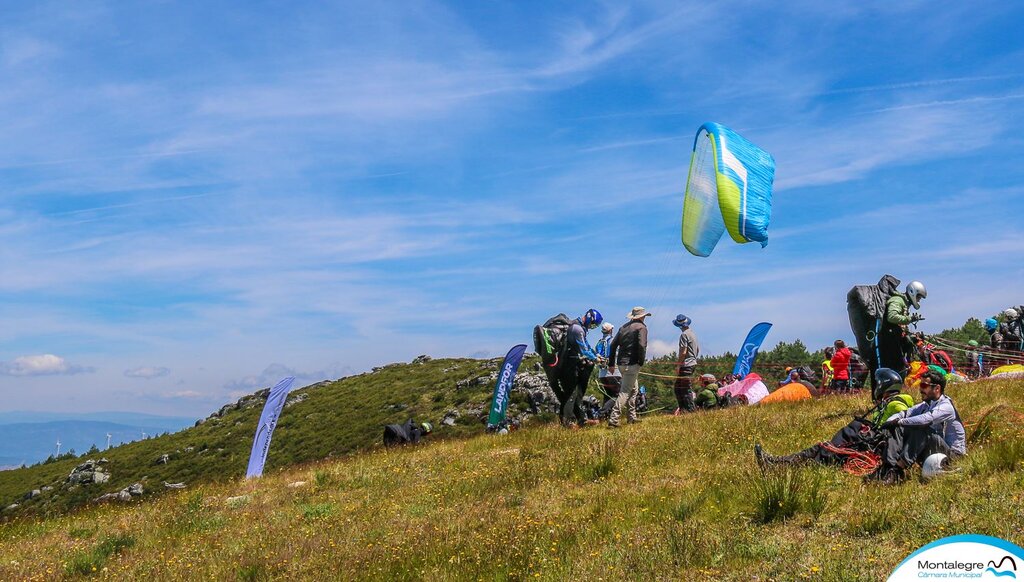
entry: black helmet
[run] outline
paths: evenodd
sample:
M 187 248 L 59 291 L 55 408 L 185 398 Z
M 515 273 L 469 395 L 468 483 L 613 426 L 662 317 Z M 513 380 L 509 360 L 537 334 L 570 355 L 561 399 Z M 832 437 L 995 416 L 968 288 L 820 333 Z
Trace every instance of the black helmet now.
M 903 379 L 896 371 L 888 368 L 879 368 L 874 375 L 875 384 L 873 394 L 874 400 L 879 401 L 889 392 L 899 391 L 902 387 Z

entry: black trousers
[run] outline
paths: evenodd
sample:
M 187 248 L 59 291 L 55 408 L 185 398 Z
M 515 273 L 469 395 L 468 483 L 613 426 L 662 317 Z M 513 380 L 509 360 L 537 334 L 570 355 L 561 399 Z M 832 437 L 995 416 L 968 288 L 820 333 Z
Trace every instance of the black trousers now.
M 621 377 L 615 376 L 606 376 L 599 381 L 604 392 L 603 399 L 599 414 L 599 418 L 603 419 L 609 417 L 611 410 L 615 406 L 616 399 L 621 390 Z
M 564 396 L 559 397 L 560 401 L 561 422 L 565 425 L 573 423 L 583 425 L 587 419 L 582 400 L 587 388 L 594 366 L 595 365 L 586 360 L 567 358 L 563 364 L 562 370 L 559 381 Z
M 916 463 L 922 463 L 930 454 L 941 453 L 950 455 L 950 450 L 942 436 L 932 431 L 931 426 L 896 427 L 887 443 L 884 460 L 886 465 L 907 468 Z
M 855 419 L 834 434 L 829 443 L 836 447 L 850 448 L 861 451 L 871 450 L 871 442 L 875 433 L 869 430 L 865 432 L 864 428 L 869 426 Z M 831 452 L 819 443 L 795 454 L 784 458 L 790 461 L 811 461 L 826 465 L 843 465 L 846 457 Z
M 678 368 L 677 375 L 674 385 L 674 392 L 679 409 L 685 411 L 696 411 L 692 389 L 692 378 L 695 368 L 691 366 L 687 366 Z

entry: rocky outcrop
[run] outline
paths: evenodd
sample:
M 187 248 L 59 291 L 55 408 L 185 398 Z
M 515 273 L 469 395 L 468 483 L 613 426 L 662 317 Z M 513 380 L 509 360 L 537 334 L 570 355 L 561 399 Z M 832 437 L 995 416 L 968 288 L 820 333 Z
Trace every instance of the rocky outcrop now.
M 138 497 L 142 495 L 144 491 L 143 485 L 140 483 L 135 483 L 115 493 L 106 494 L 94 499 L 94 502 L 125 501 L 129 501 L 134 497 Z
M 286 400 L 284 407 L 287 408 L 295 404 L 301 403 L 307 399 L 309 394 L 304 392 L 300 393 L 290 394 Z
M 163 486 L 167 489 L 183 489 L 187 486 L 184 482 L 178 483 L 173 483 L 163 482 Z
M 420 355 L 413 359 L 411 363 L 414 364 L 423 364 L 428 362 L 432 360 L 431 356 L 423 354 L 425 355 Z
M 103 470 L 101 463 L 105 463 L 106 459 L 101 459 L 100 461 L 88 460 L 75 467 L 66 480 L 67 484 L 80 484 L 103 483 L 107 482 L 110 478 L 110 474 Z
M 497 372 L 493 372 L 485 375 L 460 380 L 456 382 L 456 390 L 460 390 L 480 386 L 493 385 L 497 379 Z

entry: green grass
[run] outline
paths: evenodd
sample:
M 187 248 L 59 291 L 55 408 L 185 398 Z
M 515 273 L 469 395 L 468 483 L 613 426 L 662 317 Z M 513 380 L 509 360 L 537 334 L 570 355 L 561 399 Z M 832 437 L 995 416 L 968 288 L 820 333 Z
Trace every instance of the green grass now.
M 536 423 L 508 435 L 433 440 L 420 447 L 372 451 L 273 471 L 260 480 L 220 480 L 126 505 L 89 506 L 71 514 L 22 517 L 0 525 L 0 579 L 49 579 L 97 572 L 112 580 L 161 579 L 563 580 L 567 579 L 766 580 L 879 580 L 913 550 L 940 537 L 968 532 L 986 534 L 1024 544 L 1024 473 L 1019 458 L 1024 432 L 1010 413 L 990 415 L 984 438 L 974 442 L 961 470 L 925 484 L 914 478 L 893 487 L 866 482 L 834 468 L 812 467 L 761 473 L 753 463 L 752 444 L 762 442 L 770 453 L 786 453 L 827 438 L 867 402 L 852 396 L 799 403 L 712 411 L 680 417 L 650 416 L 644 423 L 615 430 L 594 427 L 574 432 Z M 1003 403 L 1005 412 L 1024 400 L 1024 382 L 991 381 L 955 386 L 949 391 L 970 428 L 994 405 Z M 105 543 L 119 535 L 132 543 Z M 245 503 L 226 501 L 244 495 Z
M 108 537 L 88 551 L 81 551 L 73 554 L 65 566 L 65 572 L 69 575 L 87 576 L 102 572 L 109 558 L 134 545 L 135 541 L 134 536 L 126 534 L 119 534 Z

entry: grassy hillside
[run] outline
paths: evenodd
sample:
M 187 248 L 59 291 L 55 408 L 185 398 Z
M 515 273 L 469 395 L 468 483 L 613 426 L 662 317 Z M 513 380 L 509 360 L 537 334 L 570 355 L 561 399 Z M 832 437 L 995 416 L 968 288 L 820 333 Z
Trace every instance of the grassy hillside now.
M 403 422 L 410 417 L 439 425 L 444 413 L 451 408 L 486 408 L 494 385 L 489 377 L 501 362 L 497 360 L 442 359 L 419 363 L 390 365 L 369 373 L 293 390 L 275 432 L 267 463 L 268 473 L 298 463 L 352 453 L 378 445 L 384 424 Z M 31 500 L 22 500 L 27 491 L 60 484 L 86 456 L 0 473 L 0 510 L 15 502 L 21 505 L 16 511 L 4 511 L 2 517 L 25 513 L 55 515 L 136 482 L 143 482 L 147 496 L 164 492 L 163 482 L 194 484 L 231 479 L 244 474 L 255 428 L 266 397 L 252 398 L 241 408 L 225 407 L 221 416 L 210 418 L 200 425 L 180 432 L 119 446 L 87 458 L 107 457 L 110 482 L 67 489 L 59 487 Z M 439 428 L 436 437 L 445 438 L 482 432 L 483 426 L 475 419 L 463 414 L 454 427 Z M 522 406 L 523 400 L 518 394 L 512 398 L 512 407 Z M 169 463 L 157 463 L 163 454 L 169 455 Z
M 895 487 L 867 483 L 831 467 L 761 473 L 753 466 L 752 445 L 759 440 L 772 452 L 789 451 L 828 437 L 866 403 L 859 397 L 839 397 L 793 404 L 723 410 L 680 417 L 660 416 L 617 430 L 596 427 L 574 432 L 543 424 L 506 435 L 444 440 L 402 450 L 383 450 L 276 471 L 259 481 L 236 480 L 199 486 L 148 501 L 99 506 L 47 520 L 26 518 L 0 525 L 0 579 L 38 579 L 97 574 L 109 579 L 493 579 L 880 580 L 912 550 L 939 537 L 966 532 L 989 534 L 1024 544 L 1024 426 L 1004 407 L 979 420 L 993 404 L 1016 405 L 1024 399 L 1024 384 L 1018 380 L 956 385 L 949 390 L 975 436 L 960 471 L 925 485 L 913 479 Z M 383 401 L 363 409 L 376 412 Z

